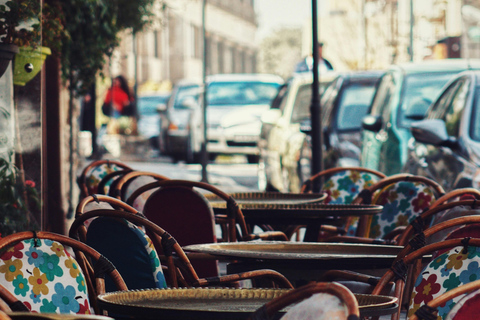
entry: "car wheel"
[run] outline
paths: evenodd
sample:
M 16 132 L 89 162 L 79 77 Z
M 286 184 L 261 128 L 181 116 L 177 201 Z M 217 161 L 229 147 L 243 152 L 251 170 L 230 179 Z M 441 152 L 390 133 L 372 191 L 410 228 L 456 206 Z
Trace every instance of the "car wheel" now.
M 258 163 L 259 161 L 259 156 L 257 155 L 247 155 L 247 159 L 248 163 Z

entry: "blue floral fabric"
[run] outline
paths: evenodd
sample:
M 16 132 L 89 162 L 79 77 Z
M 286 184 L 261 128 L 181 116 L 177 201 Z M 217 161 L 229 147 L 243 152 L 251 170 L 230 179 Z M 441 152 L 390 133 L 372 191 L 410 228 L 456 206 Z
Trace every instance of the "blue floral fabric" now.
M 32 311 L 44 313 L 58 313 L 91 314 L 85 277 L 76 261 L 65 249 L 62 244 L 50 240 L 31 239 L 20 242 L 0 255 L 0 283 L 11 292 Z
M 465 252 L 463 247 L 456 247 L 434 258 L 422 271 L 420 275 L 416 280 L 409 307 L 408 316 L 409 318 L 418 308 L 444 293 L 461 285 L 480 279 L 480 247 L 469 246 Z M 445 319 L 448 313 L 463 296 L 458 296 L 438 307 L 438 320 Z

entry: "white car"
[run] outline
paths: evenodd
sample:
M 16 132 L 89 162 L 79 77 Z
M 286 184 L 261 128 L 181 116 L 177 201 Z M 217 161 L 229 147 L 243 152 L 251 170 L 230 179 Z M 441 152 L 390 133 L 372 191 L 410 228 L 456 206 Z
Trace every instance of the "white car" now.
M 237 154 L 246 155 L 249 163 L 257 162 L 259 154 L 258 143 L 261 127 L 261 114 L 269 109 L 272 99 L 276 96 L 278 89 L 284 82 L 282 78 L 276 75 L 268 74 L 220 74 L 207 77 L 207 100 L 207 149 L 211 159 L 220 154 Z

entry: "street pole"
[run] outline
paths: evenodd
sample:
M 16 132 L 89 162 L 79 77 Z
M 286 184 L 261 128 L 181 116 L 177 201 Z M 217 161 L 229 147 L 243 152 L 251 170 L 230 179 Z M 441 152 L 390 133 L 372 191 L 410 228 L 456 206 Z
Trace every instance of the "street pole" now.
M 203 44 L 203 74 L 202 72 L 203 82 L 203 104 L 203 139 L 201 147 L 201 157 L 202 173 L 202 177 L 201 182 L 208 183 L 207 169 L 208 161 L 208 154 L 206 146 L 207 142 L 207 92 L 206 79 L 207 63 L 206 59 L 207 55 L 206 34 L 205 19 L 206 4 L 207 0 L 203 0 L 202 13 L 202 22 Z
M 310 110 L 311 114 L 311 125 L 312 129 L 311 131 L 312 151 L 311 174 L 312 176 L 317 173 L 323 170 L 322 146 L 323 144 L 323 133 L 321 127 L 321 112 L 319 88 L 319 71 L 318 64 L 319 66 L 318 39 L 317 14 L 317 0 L 312 0 L 312 32 L 313 66 L 313 73 L 312 94 Z
M 414 57 L 413 44 L 413 35 L 414 17 L 414 7 L 413 0 L 410 0 L 410 39 L 409 47 L 410 45 L 409 51 L 410 57 L 410 61 L 413 61 Z

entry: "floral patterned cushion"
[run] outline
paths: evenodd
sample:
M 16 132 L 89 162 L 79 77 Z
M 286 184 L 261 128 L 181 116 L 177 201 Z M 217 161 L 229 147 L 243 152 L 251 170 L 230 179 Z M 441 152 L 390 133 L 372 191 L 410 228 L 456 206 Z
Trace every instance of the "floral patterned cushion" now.
M 401 181 L 388 186 L 375 195 L 372 203 L 381 205 L 384 207 L 381 213 L 372 217 L 369 236 L 371 238 L 382 238 L 399 226 L 406 226 L 432 204 L 435 200 L 435 195 L 430 187 L 420 182 L 411 182 Z
M 334 174 L 326 180 L 323 186 L 322 191 L 326 193 L 327 197 L 324 201 L 325 203 L 338 204 L 350 204 L 358 195 L 362 190 L 371 186 L 381 179 L 377 176 L 367 172 L 361 172 L 353 170 L 346 170 Z M 350 218 L 347 225 L 347 235 L 351 236 L 355 236 L 358 223 L 358 217 Z
M 86 183 L 88 191 L 88 194 L 94 194 L 98 193 L 98 186 L 101 180 L 108 174 L 115 171 L 124 169 L 115 164 L 109 163 L 105 163 L 95 167 L 90 170 L 86 175 Z M 112 183 L 111 181 L 108 185 Z
M 32 311 L 44 313 L 66 313 L 87 314 L 91 313 L 85 278 L 76 261 L 59 242 L 50 240 L 30 239 L 20 242 L 3 253 L 0 257 L 0 282 Z
M 447 315 L 445 319 L 448 320 L 470 320 L 476 318 L 480 312 L 480 290 L 478 289 L 466 295 L 462 295 L 461 298 L 455 305 Z
M 333 295 L 325 293 L 317 293 L 290 308 L 280 320 L 323 320 L 321 319 L 336 320 L 347 319 L 348 312 L 347 308 L 339 298 Z
M 463 251 L 464 247 L 460 246 L 452 249 L 435 258 L 424 268 L 414 284 L 414 288 L 410 302 L 408 314 L 409 318 L 421 306 L 442 294 L 461 285 L 480 279 L 480 247 L 469 246 L 465 254 Z M 438 319 L 445 319 L 447 315 L 455 304 L 463 297 L 459 296 L 438 307 Z

